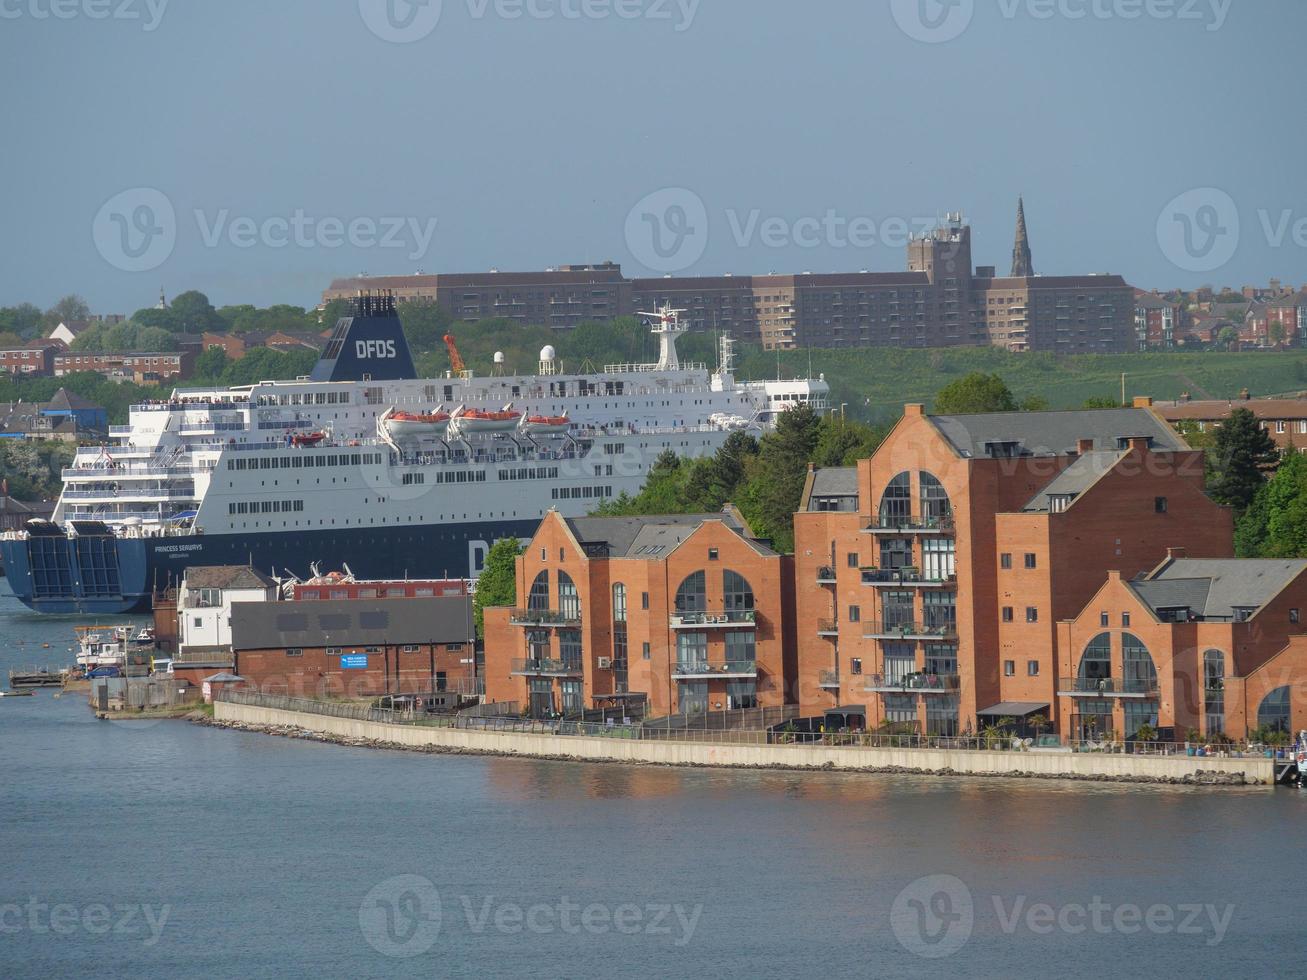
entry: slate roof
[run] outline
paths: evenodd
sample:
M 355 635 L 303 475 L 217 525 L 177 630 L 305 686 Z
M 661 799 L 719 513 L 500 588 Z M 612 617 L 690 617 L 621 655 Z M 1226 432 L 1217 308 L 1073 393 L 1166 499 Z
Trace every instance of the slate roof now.
M 235 603 L 232 608 L 232 648 L 237 651 L 273 649 L 386 645 L 471 643 L 474 639 L 471 595 L 419 598 L 301 602 L 261 602 Z
M 102 407 L 95 404 L 75 393 L 60 387 L 44 407 L 54 411 L 95 410 L 103 411 Z
M 1307 569 L 1307 560 L 1255 559 L 1174 559 L 1147 578 L 1128 583 L 1138 596 L 1153 610 L 1187 608 L 1206 618 L 1227 619 L 1234 617 L 1234 609 L 1258 609 L 1280 592 Z
M 188 588 L 247 589 L 257 589 L 275 587 L 275 581 L 265 574 L 252 567 L 233 565 L 229 566 L 193 566 L 186 569 L 185 582 Z
M 1017 442 L 1025 455 L 1061 455 L 1075 451 L 1079 439 L 1093 439 L 1095 449 L 1119 449 L 1118 440 L 1133 437 L 1151 437 L 1153 448 L 1161 450 L 1182 450 L 1187 448 L 1178 434 L 1149 410 L 1132 408 L 1051 412 L 1019 412 L 965 415 L 933 415 L 927 417 L 963 458 L 986 458 L 986 443 Z
M 653 515 L 622 517 L 592 517 L 567 519 L 568 526 L 582 546 L 607 545 L 607 557 L 660 559 L 665 557 L 707 521 L 719 521 L 737 534 L 761 554 L 772 556 L 775 552 L 747 534 L 746 530 L 730 510 L 719 513 L 688 515 Z
M 813 487 L 811 492 L 813 496 L 855 496 L 859 493 L 857 467 L 828 467 L 815 470 Z
M 1072 495 L 1077 497 L 1088 489 L 1115 466 L 1125 456 L 1124 452 L 1104 452 L 1086 453 L 1076 459 L 1025 506 L 1025 512 L 1045 512 L 1049 510 L 1049 498 L 1053 496 Z

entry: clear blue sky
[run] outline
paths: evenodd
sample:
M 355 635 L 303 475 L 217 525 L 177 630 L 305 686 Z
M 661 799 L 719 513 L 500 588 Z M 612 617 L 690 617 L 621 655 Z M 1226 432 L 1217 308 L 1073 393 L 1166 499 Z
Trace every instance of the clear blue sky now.
M 1292 222 L 1307 219 L 1302 63 L 1307 4 L 1294 0 L 977 0 L 952 10 L 921 0 L 942 25 L 928 44 L 910 37 L 917 0 L 532 0 L 538 16 L 514 0 L 445 0 L 429 34 L 431 8 L 384 0 L 171 0 L 157 17 L 162 0 L 0 0 L 0 80 L 4 85 L 4 244 L 0 264 L 0 306 L 82 292 L 97 312 L 130 312 L 167 293 L 198 287 L 217 302 L 312 304 L 334 275 L 539 268 L 566 262 L 618 260 L 630 274 L 655 274 L 627 219 L 635 203 L 664 187 L 685 188 L 703 203 L 708 233 L 673 260 L 677 271 L 701 274 L 903 268 L 902 248 L 849 242 L 843 222 L 895 233 L 886 223 L 962 210 L 973 223 L 976 261 L 1007 271 L 1017 195 L 1024 192 L 1036 266 L 1043 275 L 1114 271 L 1141 287 L 1307 281 L 1307 224 L 1295 243 Z M 1230 196 L 1241 230 L 1226 262 L 1214 271 L 1190 271 L 1159 234 L 1159 217 L 1178 194 L 1211 186 Z M 319 220 L 405 219 L 400 249 L 371 245 L 366 224 L 341 248 L 315 238 Z M 134 187 L 159 191 L 177 216 L 158 253 L 115 252 L 163 226 L 130 194 L 101 213 L 106 202 Z M 1226 199 L 1205 193 L 1187 200 L 1201 228 L 1229 230 Z M 284 225 L 298 212 L 313 223 L 296 244 Z M 377 36 L 392 29 L 426 36 L 398 44 Z M 1263 229 L 1263 210 L 1273 231 L 1291 216 L 1279 243 Z M 48 17 L 51 3 L 68 3 L 71 18 Z M 1196 251 L 1197 263 L 1225 258 L 1210 248 Z M 971 14 L 959 37 L 941 40 Z

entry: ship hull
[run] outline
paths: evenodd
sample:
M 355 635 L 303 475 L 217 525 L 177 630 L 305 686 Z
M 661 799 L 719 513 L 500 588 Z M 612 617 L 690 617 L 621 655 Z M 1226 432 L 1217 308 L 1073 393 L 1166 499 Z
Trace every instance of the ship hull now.
M 102 538 L 93 552 L 66 536 L 0 541 L 11 590 L 21 602 L 40 613 L 115 614 L 149 612 L 154 592 L 176 585 L 187 567 L 206 565 L 250 565 L 269 574 L 282 575 L 289 571 L 306 578 L 310 563 L 318 562 L 323 570 L 340 570 L 346 563 L 357 577 L 369 579 L 475 577 L 479 572 L 478 562 L 495 540 L 509 537 L 530 538 L 539 520 L 502 521 L 375 528 L 150 538 Z

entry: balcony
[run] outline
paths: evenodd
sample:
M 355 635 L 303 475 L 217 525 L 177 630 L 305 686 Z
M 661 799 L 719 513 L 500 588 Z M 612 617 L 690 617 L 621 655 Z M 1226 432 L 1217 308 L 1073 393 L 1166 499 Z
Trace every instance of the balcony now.
M 1101 698 L 1106 697 L 1147 699 L 1157 697 L 1159 693 L 1158 681 L 1154 678 L 1114 678 L 1064 677 L 1059 680 L 1058 690 L 1059 696 L 1090 698 Z
M 867 568 L 861 571 L 863 584 L 879 587 L 943 588 L 956 585 L 956 573 L 945 578 L 938 577 L 935 573 L 924 573 L 912 568 L 888 569 Z
M 819 673 L 819 686 L 824 689 L 837 690 L 841 687 L 841 679 L 838 671 L 824 670 Z
M 518 676 L 559 677 L 575 678 L 583 676 L 583 667 L 581 661 L 569 660 L 559 660 L 543 658 L 519 659 L 513 661 L 511 673 Z
M 864 533 L 893 535 L 908 534 L 952 534 L 955 530 L 954 517 L 943 517 L 913 518 L 896 518 L 874 517 L 862 528 Z
M 670 628 L 674 630 L 684 629 L 689 630 L 735 628 L 753 628 L 756 624 L 756 610 L 730 610 L 715 612 L 698 611 L 673 614 L 669 618 Z
M 905 623 L 872 622 L 867 624 L 863 635 L 864 639 L 918 641 L 925 641 L 957 638 L 957 626 L 953 623 L 937 626 L 927 624 Z
M 579 627 L 581 621 L 580 612 L 561 612 L 556 610 L 540 609 L 514 609 L 510 614 L 509 625 L 540 628 Z
M 839 624 L 835 619 L 819 618 L 817 621 L 817 633 L 819 636 L 834 637 L 838 637 L 839 633 Z
M 865 675 L 864 692 L 895 694 L 913 693 L 930 694 L 946 694 L 955 693 L 960 690 L 960 676 L 956 674 L 944 674 L 921 672 L 917 672 L 899 676 L 890 676 L 879 674 Z
M 756 661 L 705 661 L 677 662 L 674 666 L 674 677 L 683 680 L 725 678 L 756 678 L 758 674 Z
M 817 570 L 816 577 L 817 584 L 822 585 L 833 585 L 837 583 L 836 573 L 833 567 L 827 566 L 822 566 Z

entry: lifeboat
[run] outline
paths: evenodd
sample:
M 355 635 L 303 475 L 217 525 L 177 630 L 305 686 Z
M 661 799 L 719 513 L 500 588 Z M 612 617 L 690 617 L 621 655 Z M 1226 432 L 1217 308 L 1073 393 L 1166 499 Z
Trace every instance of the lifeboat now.
M 567 432 L 571 424 L 569 417 L 565 414 L 558 416 L 532 415 L 525 418 L 522 423 L 523 431 L 529 434 L 555 434 Z
M 465 433 L 494 432 L 510 431 L 517 428 L 522 418 L 521 412 L 506 408 L 499 411 L 488 411 L 476 409 L 466 409 L 457 418 L 458 427 Z
M 308 433 L 298 433 L 291 436 L 291 444 L 297 446 L 315 446 L 322 442 L 326 437 L 326 432 L 312 432 Z
M 416 439 L 426 437 L 442 437 L 447 430 L 452 417 L 450 413 L 439 410 L 431 413 L 416 413 L 396 411 L 387 414 L 382 423 L 390 437 L 395 440 Z

